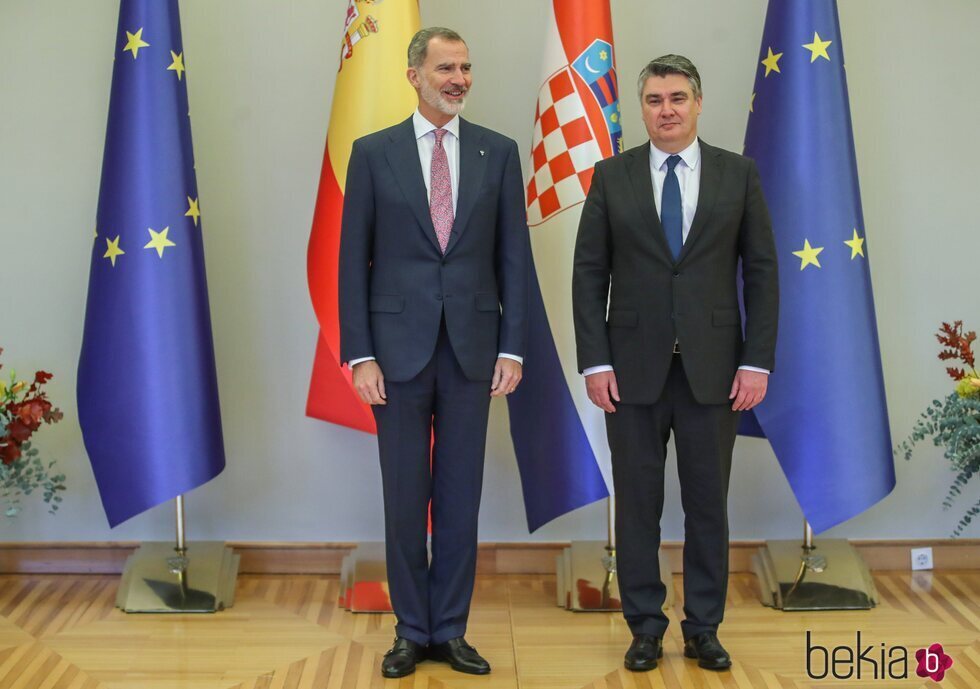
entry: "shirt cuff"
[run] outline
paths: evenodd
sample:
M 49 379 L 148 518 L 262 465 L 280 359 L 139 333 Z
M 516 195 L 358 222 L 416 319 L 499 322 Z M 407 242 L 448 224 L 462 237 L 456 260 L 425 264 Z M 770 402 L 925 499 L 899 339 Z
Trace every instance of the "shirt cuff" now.
M 374 361 L 376 357 L 370 356 L 368 357 L 364 357 L 351 360 L 347 363 L 348 367 L 352 369 L 357 364 L 367 361 Z
M 610 365 L 599 365 L 597 366 L 589 367 L 583 370 L 583 376 L 589 376 L 597 373 L 613 371 L 615 369 Z
M 765 369 L 751 366 L 743 365 L 744 366 L 739 366 L 739 370 L 744 370 L 762 373 L 768 375 L 770 374 L 770 370 Z
M 523 366 L 523 357 L 511 354 L 505 353 L 499 353 L 497 358 L 505 358 L 513 360 L 517 362 Z

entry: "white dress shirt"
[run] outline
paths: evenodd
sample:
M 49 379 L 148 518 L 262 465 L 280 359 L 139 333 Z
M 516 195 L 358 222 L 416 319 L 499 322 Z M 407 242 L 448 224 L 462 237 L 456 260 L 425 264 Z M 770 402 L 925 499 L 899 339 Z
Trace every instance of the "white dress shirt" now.
M 429 200 L 431 201 L 431 166 L 433 153 L 435 145 L 435 130 L 439 128 L 427 120 L 417 109 L 413 115 L 413 122 L 423 176 Z M 442 144 L 447 156 L 451 181 L 454 216 L 457 208 L 459 179 L 459 116 L 457 115 L 441 128 L 446 130 L 447 134 L 443 136 Z
M 677 154 L 682 160 L 673 168 L 679 182 L 682 204 L 682 242 L 686 242 L 695 216 L 700 191 L 701 155 L 699 140 L 696 138 L 689 146 Z M 651 141 L 649 157 L 654 198 L 658 215 L 660 217 L 664 181 L 667 173 L 667 159 L 671 154 L 660 150 Z M 584 369 L 583 375 L 587 376 L 596 373 L 615 370 L 611 365 L 600 365 Z M 750 366 L 742 366 L 738 368 L 769 374 L 768 370 Z
M 431 202 L 431 168 L 433 152 L 435 145 L 435 130 L 440 128 L 429 121 L 417 110 L 413 114 L 412 120 L 417 141 L 419 157 L 428 197 Z M 447 131 L 442 140 L 443 147 L 446 153 L 450 173 L 454 216 L 457 208 L 459 180 L 459 125 L 460 119 L 457 114 L 447 123 L 441 127 Z M 505 353 L 499 353 L 498 357 L 511 359 L 522 364 L 523 358 L 516 355 Z M 357 364 L 364 361 L 375 360 L 373 356 L 351 360 L 348 365 L 352 368 Z

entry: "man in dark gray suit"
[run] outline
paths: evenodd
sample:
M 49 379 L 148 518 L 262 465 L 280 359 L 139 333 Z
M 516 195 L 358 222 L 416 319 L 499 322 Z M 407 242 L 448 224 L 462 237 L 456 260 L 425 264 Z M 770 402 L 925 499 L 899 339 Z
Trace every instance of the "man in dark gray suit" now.
M 656 668 L 668 622 L 662 608 L 666 596 L 658 561 L 667 440 L 674 433 L 685 523 L 684 568 L 685 654 L 707 669 L 728 669 L 732 661 L 716 637 L 725 607 L 728 567 L 727 491 L 739 412 L 753 407 L 765 397 L 768 375 L 773 368 L 778 314 L 777 258 L 769 218 L 755 164 L 747 158 L 711 146 L 697 138 L 697 121 L 702 105 L 701 79 L 695 66 L 684 57 L 668 54 L 649 63 L 641 72 L 637 87 L 650 142 L 598 163 L 581 217 L 574 258 L 573 301 L 578 361 L 591 401 L 605 411 L 616 495 L 617 567 L 624 614 L 634 636 L 624 664 L 633 671 Z M 744 283 L 745 333 L 738 301 L 737 272 L 740 259 Z
M 478 517 L 490 397 L 510 394 L 520 381 L 526 337 L 530 249 L 519 155 L 515 141 L 458 117 L 471 84 L 471 67 L 465 41 L 449 28 L 420 30 L 409 45 L 407 78 L 418 93 L 418 110 L 403 123 L 356 140 L 350 157 L 343 210 L 339 277 L 341 358 L 351 365 L 354 385 L 363 401 L 372 404 L 377 425 L 385 509 L 386 551 L 389 591 L 397 619 L 395 643 L 381 664 L 385 678 L 409 675 L 423 656 L 445 661 L 458 671 L 476 674 L 490 673 L 490 666 L 464 639 L 475 573 Z M 431 497 L 432 561 L 427 556 L 427 509 Z M 434 437 L 430 471 L 430 439 Z

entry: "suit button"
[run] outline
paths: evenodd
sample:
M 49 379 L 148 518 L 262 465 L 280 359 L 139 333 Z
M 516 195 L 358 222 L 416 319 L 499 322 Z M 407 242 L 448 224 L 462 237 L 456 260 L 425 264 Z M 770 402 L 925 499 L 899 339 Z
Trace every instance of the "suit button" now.
M 435 297 L 437 301 L 442 301 L 443 297 L 444 296 L 440 294 L 436 294 Z
M 676 278 L 680 277 L 681 273 L 679 272 L 674 272 L 673 275 L 674 278 Z

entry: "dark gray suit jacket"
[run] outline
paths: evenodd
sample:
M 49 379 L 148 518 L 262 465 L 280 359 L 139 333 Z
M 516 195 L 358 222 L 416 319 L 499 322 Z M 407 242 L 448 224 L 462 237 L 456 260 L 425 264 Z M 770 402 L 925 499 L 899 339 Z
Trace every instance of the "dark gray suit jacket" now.
M 675 338 L 679 343 L 684 369 L 696 400 L 704 404 L 727 404 L 734 375 L 740 364 L 773 370 L 778 316 L 777 259 L 771 225 L 755 164 L 749 159 L 701 142 L 701 172 L 698 205 L 690 232 L 676 263 L 673 259 L 656 210 L 649 161 L 649 142 L 597 163 L 578 230 L 573 277 L 573 305 L 579 370 L 603 364 L 613 365 L 623 403 L 652 404 L 659 398 L 669 370 Z M 741 258 L 746 318 L 744 340 L 738 299 L 737 272 Z
M 363 357 L 375 356 L 387 380 L 405 382 L 419 373 L 433 355 L 443 313 L 453 350 L 464 373 L 471 380 L 490 380 L 498 352 L 524 356 L 526 338 L 530 248 L 518 147 L 511 139 L 461 119 L 459 142 L 459 187 L 455 220 L 446 253 L 442 255 L 431 219 L 412 117 L 401 123 L 354 141 L 349 164 L 342 218 L 339 275 L 341 357 L 344 362 Z

